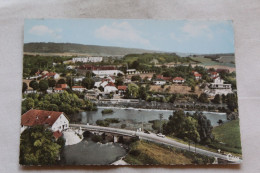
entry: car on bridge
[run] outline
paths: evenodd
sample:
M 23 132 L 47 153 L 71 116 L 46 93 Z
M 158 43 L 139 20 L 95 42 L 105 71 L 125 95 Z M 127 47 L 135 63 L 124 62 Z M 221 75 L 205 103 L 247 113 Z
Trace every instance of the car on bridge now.
M 165 135 L 161 134 L 163 133 L 158 133 L 157 136 L 164 138 L 165 138 Z

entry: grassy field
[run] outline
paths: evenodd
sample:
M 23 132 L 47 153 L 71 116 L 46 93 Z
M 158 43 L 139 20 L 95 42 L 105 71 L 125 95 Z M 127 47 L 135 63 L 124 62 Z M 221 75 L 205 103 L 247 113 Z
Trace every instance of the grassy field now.
M 228 151 L 229 150 L 234 152 L 241 153 L 241 144 L 240 133 L 239 120 L 234 120 L 229 122 L 228 122 L 213 129 L 213 133 L 215 137 L 216 140 L 223 143 L 221 146 L 220 143 L 217 147 L 223 147 L 223 149 Z
M 171 164 L 192 164 L 192 160 L 186 157 L 181 153 L 177 153 L 173 150 L 167 149 L 156 144 L 143 141 L 138 141 L 132 144 L 130 154 L 126 155 L 125 161 L 129 163 L 134 165 L 147 164 L 162 164 L 166 165 Z
M 197 61 L 201 63 L 206 66 L 225 66 L 234 67 L 234 64 L 232 63 L 223 63 L 211 60 L 210 58 L 200 57 L 192 57 L 191 59 L 195 61 Z
M 235 120 L 228 122 L 222 125 L 218 126 L 213 129 L 213 133 L 216 139 L 217 140 L 226 144 L 232 147 L 241 148 L 240 134 L 239 121 L 240 120 Z
M 181 165 L 197 163 L 195 164 L 203 164 L 212 163 L 212 158 L 201 156 L 197 154 L 195 157 L 193 153 L 186 151 L 179 150 L 172 147 L 168 147 L 163 145 L 156 144 L 151 142 L 143 141 L 138 141 L 130 145 L 131 149 L 129 153 L 125 158 L 124 160 L 128 163 L 134 165 L 158 164 L 163 165 L 172 165 L 181 164 Z
M 159 92 L 163 92 L 172 94 L 172 93 L 189 94 L 196 94 L 200 95 L 202 91 L 196 86 L 195 91 L 196 92 L 191 92 L 191 87 L 183 85 L 175 84 L 171 84 L 173 85 L 165 85 L 163 89 L 161 86 L 157 85 L 151 85 L 150 87 L 150 91 Z

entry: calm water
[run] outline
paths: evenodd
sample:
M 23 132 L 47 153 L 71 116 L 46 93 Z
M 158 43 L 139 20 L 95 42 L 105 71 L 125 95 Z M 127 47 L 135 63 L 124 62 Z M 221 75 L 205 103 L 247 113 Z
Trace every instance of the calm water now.
M 173 111 L 171 110 L 157 110 L 139 109 L 135 109 L 127 108 L 129 109 L 119 108 L 115 108 L 113 107 L 108 109 L 113 109 L 114 112 L 110 114 L 102 114 L 101 111 L 109 108 L 100 107 L 99 106 L 98 111 L 93 111 L 83 112 L 79 113 L 79 116 L 81 116 L 81 122 L 84 124 L 88 123 L 91 124 L 95 124 L 96 120 L 100 119 L 113 118 L 117 118 L 121 120 L 132 120 L 135 122 L 147 122 L 151 120 L 158 120 L 159 118 L 159 114 L 163 113 L 163 119 L 169 120 L 168 119 L 170 115 L 172 115 Z M 219 124 L 216 122 L 220 119 L 225 122 L 226 120 L 227 122 L 226 113 L 205 112 L 202 113 L 211 121 L 212 126 L 216 126 Z M 195 113 L 193 111 L 186 111 L 191 113 Z
M 119 158 L 125 155 L 126 154 L 126 150 L 117 143 L 105 143 L 107 144 L 96 143 L 90 140 L 84 140 L 79 143 L 74 145 L 69 146 L 65 146 L 63 156 L 64 157 L 62 160 L 63 164 L 70 165 L 107 165 L 119 160 Z

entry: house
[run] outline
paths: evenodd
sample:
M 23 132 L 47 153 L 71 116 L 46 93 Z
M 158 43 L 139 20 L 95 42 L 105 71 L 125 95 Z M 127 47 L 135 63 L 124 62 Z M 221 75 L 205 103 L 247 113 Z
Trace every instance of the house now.
M 59 79 L 60 77 L 60 75 L 58 73 L 50 72 L 42 76 L 42 78 L 48 78 Z
M 27 128 L 32 127 L 38 125 L 44 125 L 48 127 L 51 131 L 59 133 L 57 131 L 61 132 L 69 128 L 69 120 L 65 113 L 61 112 L 52 111 L 40 110 L 32 109 L 28 111 L 21 116 L 21 132 L 22 132 Z M 57 136 L 59 135 L 57 134 L 56 134 Z
M 162 75 L 157 75 L 156 78 L 158 79 L 162 79 L 169 82 L 172 80 L 172 77 L 165 77 Z
M 28 94 L 33 93 L 37 93 L 37 90 L 33 90 L 32 88 L 29 88 L 23 93 Z
M 117 89 L 118 89 L 118 93 L 121 95 L 125 94 L 127 89 L 127 86 L 123 85 L 122 86 L 118 86 Z
M 196 80 L 198 80 L 202 79 L 202 75 L 195 71 L 193 71 L 193 74 Z
M 209 84 L 209 85 L 208 89 L 205 90 L 205 94 L 206 93 L 211 96 L 215 96 L 217 94 L 223 95 L 221 94 L 227 95 L 228 93 L 232 93 L 232 85 L 230 84 L 224 84 L 224 80 L 219 77 L 215 77 L 214 80 L 214 82 Z
M 153 82 L 155 85 L 162 85 L 166 84 L 166 81 L 162 79 L 154 79 Z
M 103 57 L 75 57 L 77 58 L 72 58 L 72 61 L 73 63 L 80 62 L 86 63 L 91 62 L 95 62 L 93 63 L 97 62 L 101 62 L 103 59 Z
M 107 93 L 115 92 L 119 90 L 116 88 L 114 83 L 110 82 L 104 87 L 104 92 Z
M 56 84 L 56 88 L 58 88 L 67 89 L 68 87 L 68 85 L 66 84 Z
M 60 93 L 64 92 L 64 89 L 60 88 L 55 87 L 57 88 L 54 89 L 54 93 Z
M 74 91 L 83 92 L 87 89 L 82 86 L 72 86 L 72 90 Z
M 217 72 L 210 72 L 210 77 L 213 79 L 219 76 L 219 73 Z
M 83 76 L 79 76 L 81 77 L 77 77 L 73 78 L 74 82 L 80 82 L 86 77 Z
M 47 90 L 48 95 L 49 93 L 53 93 L 53 88 L 49 87 Z
M 173 83 L 181 84 L 185 82 L 185 81 L 186 80 L 181 77 L 176 77 L 173 79 Z

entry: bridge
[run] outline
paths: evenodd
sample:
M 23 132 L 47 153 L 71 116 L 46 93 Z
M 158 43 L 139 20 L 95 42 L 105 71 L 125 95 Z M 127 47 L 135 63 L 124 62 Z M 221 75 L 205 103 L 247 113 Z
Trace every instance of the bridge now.
M 169 138 L 164 138 L 160 137 L 153 133 L 148 134 L 143 132 L 138 132 L 130 130 L 122 129 L 107 127 L 89 125 L 79 124 L 70 124 L 70 127 L 75 128 L 80 128 L 83 130 L 94 131 L 99 132 L 103 132 L 128 136 L 134 137 L 136 136 L 140 138 L 141 139 L 151 141 L 157 143 L 166 145 L 193 152 L 198 153 L 202 155 L 219 158 L 225 160 L 232 162 L 234 164 L 238 164 L 243 162 L 240 158 L 231 156 L 232 155 L 225 155 L 202 149 L 193 147 L 186 144 L 181 143 Z

